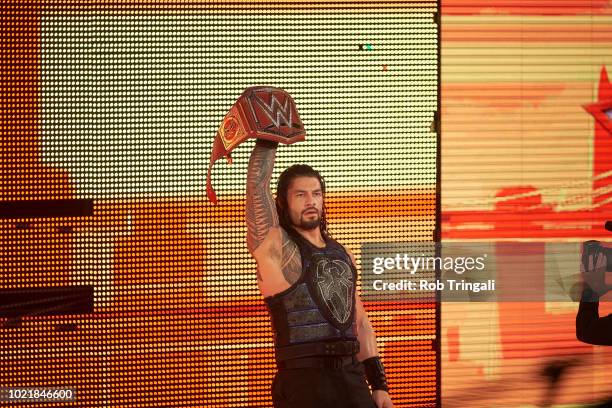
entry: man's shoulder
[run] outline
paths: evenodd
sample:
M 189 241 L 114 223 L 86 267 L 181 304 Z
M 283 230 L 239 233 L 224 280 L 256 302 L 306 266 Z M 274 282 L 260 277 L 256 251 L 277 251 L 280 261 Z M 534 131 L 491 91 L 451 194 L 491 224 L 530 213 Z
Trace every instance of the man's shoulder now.
M 357 266 L 355 257 L 351 250 L 345 245 L 342 244 L 334 239 L 330 238 L 334 242 L 346 252 L 353 263 L 355 267 Z
M 283 246 L 289 243 L 296 243 L 297 245 L 298 238 L 290 231 L 281 226 L 279 226 L 280 233 L 283 245 Z

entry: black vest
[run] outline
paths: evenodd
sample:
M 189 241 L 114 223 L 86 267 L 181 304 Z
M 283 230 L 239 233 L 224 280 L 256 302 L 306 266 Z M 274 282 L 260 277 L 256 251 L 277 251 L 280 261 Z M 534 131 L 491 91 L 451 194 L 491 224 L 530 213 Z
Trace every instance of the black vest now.
M 356 282 L 357 278 L 356 270 L 349 256 L 341 245 L 331 238 L 327 238 L 325 248 L 318 248 L 294 231 L 288 231 L 289 235 L 299 248 L 302 262 L 302 272 L 300 278 L 289 288 L 265 299 L 271 318 L 275 344 L 277 349 L 298 344 L 344 340 L 353 341 L 357 339 L 355 311 Z

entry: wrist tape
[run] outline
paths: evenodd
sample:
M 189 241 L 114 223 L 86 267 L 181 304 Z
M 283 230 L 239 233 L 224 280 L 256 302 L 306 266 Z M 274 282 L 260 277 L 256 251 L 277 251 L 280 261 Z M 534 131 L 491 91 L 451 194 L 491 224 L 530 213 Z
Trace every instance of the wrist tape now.
M 383 390 L 388 392 L 388 388 L 383 364 L 378 356 L 374 356 L 363 361 L 363 364 L 365 368 L 365 371 L 368 382 L 373 390 Z

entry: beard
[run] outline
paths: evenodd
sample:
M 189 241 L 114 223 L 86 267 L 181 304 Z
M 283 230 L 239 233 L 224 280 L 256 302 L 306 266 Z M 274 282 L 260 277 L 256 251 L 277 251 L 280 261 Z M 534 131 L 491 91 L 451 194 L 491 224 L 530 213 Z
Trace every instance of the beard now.
M 301 217 L 298 224 L 294 224 L 294 226 L 298 227 L 305 230 L 312 230 L 319 227 L 321 223 L 321 218 L 318 213 L 318 210 L 316 218 L 312 219 L 305 219 L 303 213 Z

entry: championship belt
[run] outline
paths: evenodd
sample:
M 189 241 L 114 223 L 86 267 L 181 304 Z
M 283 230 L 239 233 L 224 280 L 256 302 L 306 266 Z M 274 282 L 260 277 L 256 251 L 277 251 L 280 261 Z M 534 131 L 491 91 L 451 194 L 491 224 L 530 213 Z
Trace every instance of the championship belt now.
M 213 145 L 207 177 L 206 188 L 208 199 L 216 205 L 217 199 L 211 183 L 211 172 L 214 164 L 220 157 L 226 157 L 228 164 L 232 163 L 230 152 L 248 138 L 258 138 L 285 144 L 291 144 L 305 139 L 305 130 L 299 117 L 295 103 L 287 92 L 279 88 L 263 86 L 247 88 L 238 99 L 224 118 L 217 132 Z

